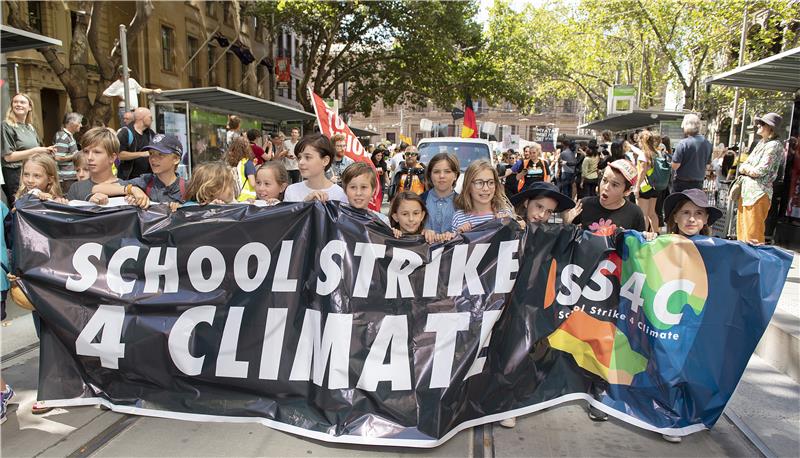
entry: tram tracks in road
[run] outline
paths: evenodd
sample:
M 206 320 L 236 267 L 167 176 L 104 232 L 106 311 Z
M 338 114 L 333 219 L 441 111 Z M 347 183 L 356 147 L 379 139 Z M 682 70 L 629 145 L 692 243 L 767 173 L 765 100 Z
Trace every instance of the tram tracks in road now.
M 104 429 L 67 455 L 71 458 L 82 458 L 91 456 L 127 430 L 143 417 L 124 414 L 123 416 Z M 727 409 L 723 414 L 724 418 L 740 433 L 741 437 L 745 440 L 765 458 L 772 458 L 777 456 L 761 438 L 731 409 Z M 493 458 L 495 454 L 494 445 L 494 424 L 487 424 L 473 428 L 471 454 L 473 458 Z M 0 358 L 0 363 L 5 365 L 34 351 L 39 349 L 40 345 L 38 341 L 16 349 Z

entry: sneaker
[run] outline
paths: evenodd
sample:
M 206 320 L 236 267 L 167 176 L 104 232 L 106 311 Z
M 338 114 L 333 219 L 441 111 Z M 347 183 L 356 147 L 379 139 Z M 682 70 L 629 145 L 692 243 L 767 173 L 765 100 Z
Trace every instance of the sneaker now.
M 672 443 L 681 443 L 682 441 L 682 437 L 678 436 L 674 436 L 665 434 L 662 434 L 662 438 L 666 441 Z
M 36 401 L 33 405 L 31 409 L 31 413 L 35 415 L 39 415 L 44 414 L 53 410 L 53 407 L 47 407 L 44 402 L 45 401 Z
M 1 405 L 0 410 L 0 424 L 3 424 L 7 419 L 7 410 L 5 401 L 3 401 L 0 405 Z
M 3 391 L 0 391 L 0 397 L 2 397 L 2 401 L 4 405 L 5 405 L 9 404 L 9 400 L 13 398 L 15 393 L 13 389 L 10 385 L 7 385 L 7 389 Z
M 608 415 L 604 412 L 598 409 L 591 405 L 589 405 L 588 414 L 589 418 L 593 421 L 607 421 Z
M 516 425 L 516 421 L 515 416 L 511 418 L 505 419 L 501 421 L 500 420 L 500 425 L 506 428 L 514 428 Z

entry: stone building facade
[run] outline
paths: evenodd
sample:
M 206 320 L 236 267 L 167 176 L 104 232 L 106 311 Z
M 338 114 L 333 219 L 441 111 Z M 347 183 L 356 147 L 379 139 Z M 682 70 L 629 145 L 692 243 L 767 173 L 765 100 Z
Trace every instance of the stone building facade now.
M 278 31 L 271 41 L 265 27 L 254 17 L 233 11 L 238 2 L 212 1 L 157 1 L 152 3 L 154 8 L 142 30 L 134 37 L 128 36 L 128 58 L 133 77 L 144 87 L 170 89 L 217 86 L 299 108 L 296 92 L 302 75 L 298 51 L 302 39 L 289 31 Z M 13 64 L 17 65 L 20 91 L 31 95 L 35 105 L 36 127 L 47 144 L 59 127 L 63 114 L 71 109 L 66 91 L 39 51 L 29 50 L 5 54 L 8 74 L 13 80 Z M 61 40 L 63 45 L 58 54 L 62 62 L 68 63 L 73 24 L 79 14 L 77 2 L 28 1 L 30 24 L 41 34 Z M 100 49 L 108 53 L 119 34 L 119 24 L 129 24 L 136 11 L 136 2 L 132 1 L 107 2 L 100 25 Z M 290 58 L 292 79 L 287 87 L 277 89 L 272 97 L 269 90 L 270 68 L 260 62 L 271 54 L 273 59 L 284 56 Z M 256 61 L 246 66 L 232 51 L 213 39 L 218 34 L 233 42 L 237 38 L 255 57 Z M 90 99 L 94 100 L 97 83 L 99 79 L 96 64 L 89 53 L 89 71 Z M 148 99 L 140 93 L 139 106 L 148 105 Z M 7 23 L 8 8 L 3 8 L 3 23 Z M 110 126 L 116 127 L 116 116 L 112 116 Z

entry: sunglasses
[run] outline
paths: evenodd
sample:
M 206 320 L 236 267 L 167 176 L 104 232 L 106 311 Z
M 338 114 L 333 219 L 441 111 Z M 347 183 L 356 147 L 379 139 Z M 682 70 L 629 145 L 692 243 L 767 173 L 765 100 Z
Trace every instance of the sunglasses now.
M 412 152 L 410 153 L 405 153 L 405 157 L 417 157 L 418 155 L 418 153 Z

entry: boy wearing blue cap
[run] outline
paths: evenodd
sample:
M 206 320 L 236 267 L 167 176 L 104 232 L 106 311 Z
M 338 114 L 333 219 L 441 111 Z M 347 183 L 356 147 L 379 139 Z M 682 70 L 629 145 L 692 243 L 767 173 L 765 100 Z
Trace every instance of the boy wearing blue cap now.
M 176 175 L 177 168 L 180 163 L 183 152 L 182 145 L 177 137 L 172 135 L 157 134 L 144 150 L 149 151 L 149 162 L 152 172 L 143 174 L 133 179 L 112 184 L 95 185 L 92 191 L 114 196 L 125 195 L 128 203 L 145 208 L 151 201 L 165 203 L 175 202 L 184 203 L 185 186 L 184 180 Z

